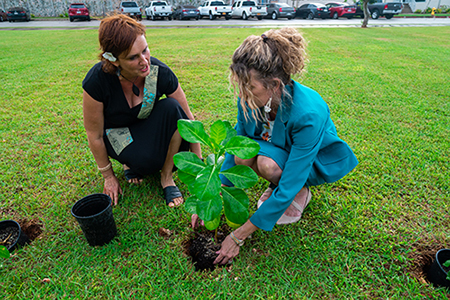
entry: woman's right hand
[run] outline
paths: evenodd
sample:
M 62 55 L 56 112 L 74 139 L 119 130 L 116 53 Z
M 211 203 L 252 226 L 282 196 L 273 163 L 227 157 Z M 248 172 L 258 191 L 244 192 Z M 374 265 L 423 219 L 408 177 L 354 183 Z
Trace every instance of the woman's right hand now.
M 107 177 L 104 180 L 104 188 L 103 193 L 111 197 L 112 200 L 115 206 L 116 204 L 117 206 L 118 202 L 119 194 L 123 193 L 118 180 L 116 176 L 112 175 Z

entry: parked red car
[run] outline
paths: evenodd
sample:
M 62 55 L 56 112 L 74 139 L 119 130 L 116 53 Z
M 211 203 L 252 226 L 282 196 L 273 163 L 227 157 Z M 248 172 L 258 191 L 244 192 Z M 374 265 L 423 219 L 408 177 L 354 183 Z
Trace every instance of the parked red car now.
M 76 19 L 80 19 L 90 21 L 90 16 L 89 11 L 85 4 L 83 3 L 73 3 L 69 5 L 68 12 L 70 22 L 72 22 Z
M 325 5 L 329 8 L 329 13 L 331 18 L 336 19 L 340 17 L 346 17 L 347 19 L 351 19 L 355 16 L 356 12 L 356 5 L 351 5 L 346 3 L 338 2 L 330 2 Z

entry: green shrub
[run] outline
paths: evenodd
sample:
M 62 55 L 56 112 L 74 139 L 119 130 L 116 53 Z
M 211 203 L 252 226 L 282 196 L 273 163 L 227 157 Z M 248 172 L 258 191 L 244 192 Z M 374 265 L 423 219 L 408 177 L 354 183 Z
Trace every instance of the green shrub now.
M 436 13 L 442 13 L 442 9 L 440 8 L 439 7 L 436 11 Z
M 425 11 L 425 13 L 431 13 L 432 12 L 432 8 L 430 7 L 428 7 Z
M 421 9 L 417 9 L 414 13 L 420 14 L 421 12 L 422 14 L 422 10 Z

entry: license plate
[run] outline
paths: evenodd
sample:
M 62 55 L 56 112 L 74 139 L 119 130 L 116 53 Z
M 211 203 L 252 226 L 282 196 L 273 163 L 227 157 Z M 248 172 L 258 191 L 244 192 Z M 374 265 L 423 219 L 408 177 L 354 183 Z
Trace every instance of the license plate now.
M 81 14 L 81 11 L 77 11 L 77 14 Z
M 260 15 L 260 13 L 257 13 L 257 15 Z
M 225 13 L 222 13 L 222 15 L 225 15 Z

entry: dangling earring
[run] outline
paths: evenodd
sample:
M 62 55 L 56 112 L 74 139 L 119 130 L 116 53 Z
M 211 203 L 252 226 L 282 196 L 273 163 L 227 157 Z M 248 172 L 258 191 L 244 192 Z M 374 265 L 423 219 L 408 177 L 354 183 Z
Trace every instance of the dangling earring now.
M 117 67 L 116 74 L 118 77 L 121 75 L 120 69 L 121 68 Z
M 270 113 L 272 109 L 271 109 L 270 105 L 271 106 L 272 97 L 270 97 L 270 98 L 264 107 L 264 111 L 267 113 Z

